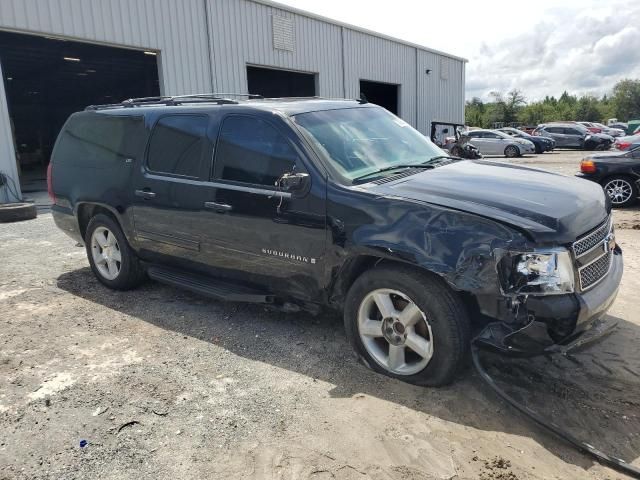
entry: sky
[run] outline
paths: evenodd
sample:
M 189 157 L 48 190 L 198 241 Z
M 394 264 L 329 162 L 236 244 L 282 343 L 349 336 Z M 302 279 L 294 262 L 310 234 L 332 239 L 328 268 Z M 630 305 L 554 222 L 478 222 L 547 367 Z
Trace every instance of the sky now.
M 640 2 L 612 0 L 538 0 L 525 2 L 494 0 L 470 1 L 387 0 L 278 0 L 284 4 L 469 59 L 466 70 L 466 97 L 488 99 L 491 91 L 507 92 L 517 87 L 530 102 L 551 95 L 559 96 L 565 90 L 573 94 L 587 94 L 599 96 L 609 93 L 616 81 L 625 78 L 640 78 Z

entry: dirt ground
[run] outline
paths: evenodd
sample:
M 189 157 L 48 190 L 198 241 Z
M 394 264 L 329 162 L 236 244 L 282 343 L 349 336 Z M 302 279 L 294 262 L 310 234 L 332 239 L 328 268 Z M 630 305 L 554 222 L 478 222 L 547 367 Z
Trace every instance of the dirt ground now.
M 453 385 L 439 390 L 415 387 L 375 374 L 356 362 L 346 341 L 340 317 L 270 312 L 259 306 L 216 302 L 152 282 L 132 292 L 114 292 L 102 287 L 91 274 L 84 252 L 55 227 L 47 212 L 29 222 L 0 225 L 0 479 L 187 479 L 473 479 L 490 480 L 543 479 L 618 479 L 626 477 L 598 464 L 531 423 L 495 396 L 469 365 Z M 625 253 L 625 273 L 620 294 L 607 319 L 618 322 L 618 329 L 604 341 L 570 359 L 559 357 L 507 361 L 485 354 L 483 359 L 502 385 L 523 402 L 595 446 L 640 466 L 640 314 L 637 297 L 640 287 L 640 210 L 615 212 L 618 239 Z M 514 161 L 569 174 L 575 173 L 581 152 L 556 152 Z

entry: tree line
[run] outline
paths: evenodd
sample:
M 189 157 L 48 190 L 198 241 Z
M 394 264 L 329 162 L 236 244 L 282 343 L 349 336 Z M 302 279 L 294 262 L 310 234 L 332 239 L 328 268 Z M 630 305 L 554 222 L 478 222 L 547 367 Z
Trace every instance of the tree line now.
M 598 97 L 587 95 L 580 96 L 572 95 L 565 91 L 558 99 L 553 96 L 547 96 L 542 100 L 528 102 L 522 91 L 515 89 L 505 94 L 495 91 L 490 93 L 491 101 L 485 103 L 479 98 L 475 97 L 466 102 L 465 121 L 467 125 L 486 128 L 491 128 L 495 123 L 533 125 L 554 121 L 585 121 L 605 123 L 608 118 L 616 118 L 621 121 L 640 119 L 640 80 L 625 79 L 618 82 L 614 87 L 610 95 L 605 95 Z

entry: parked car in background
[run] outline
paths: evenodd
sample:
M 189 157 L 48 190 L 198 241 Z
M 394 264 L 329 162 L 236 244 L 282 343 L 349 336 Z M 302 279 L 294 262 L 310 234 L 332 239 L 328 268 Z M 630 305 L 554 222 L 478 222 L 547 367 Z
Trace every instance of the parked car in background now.
M 550 123 L 539 125 L 534 132 L 534 135 L 551 137 L 555 140 L 557 148 L 577 148 L 589 150 L 606 150 L 610 148 L 614 141 L 613 137 L 603 134 L 590 133 L 585 127 L 576 123 Z
M 583 126 L 593 133 L 602 133 L 602 128 L 598 127 L 594 124 L 590 122 L 584 122 L 580 121 L 578 122 L 574 122 L 576 123 Z
M 611 125 L 607 125 L 611 128 L 619 129 L 625 131 L 625 133 L 628 127 L 629 126 L 625 123 L 620 122 L 616 123 L 612 123 Z
M 552 151 L 555 146 L 555 142 L 552 138 L 548 137 L 540 136 L 533 136 L 521 130 L 515 128 L 509 127 L 498 129 L 498 130 L 512 137 L 525 139 L 533 143 L 535 148 L 535 153 L 539 154 L 543 153 L 547 151 Z
M 622 129 L 615 127 L 609 127 L 604 125 L 600 123 L 595 122 L 591 124 L 596 127 L 601 129 L 601 133 L 602 133 L 613 136 L 614 138 L 624 136 L 626 132 L 626 129 Z
M 640 145 L 635 148 L 621 152 L 606 152 L 590 155 L 584 158 L 581 163 L 579 177 L 599 183 L 609 197 L 613 207 L 626 207 L 635 203 L 639 194 L 640 170 Z
M 622 137 L 617 138 L 614 143 L 614 148 L 618 150 L 624 151 L 629 150 L 635 147 L 640 145 L 640 134 L 635 134 L 637 135 L 633 135 Z
M 500 131 L 494 130 L 481 129 L 467 132 L 468 137 L 470 138 L 469 143 L 478 148 L 482 155 L 502 155 L 511 158 L 517 157 L 529 153 L 535 153 L 535 146 L 531 141 L 519 138 L 515 138 Z

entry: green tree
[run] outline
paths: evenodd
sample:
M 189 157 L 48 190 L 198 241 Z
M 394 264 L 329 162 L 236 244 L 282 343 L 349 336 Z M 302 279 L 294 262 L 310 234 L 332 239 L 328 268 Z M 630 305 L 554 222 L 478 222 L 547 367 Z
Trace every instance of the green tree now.
M 640 118 L 640 80 L 625 79 L 620 81 L 614 86 L 612 99 L 615 116 L 621 120 L 625 121 Z
M 554 121 L 573 120 L 582 121 L 603 122 L 609 118 L 616 117 L 624 121 L 640 117 L 640 80 L 627 80 L 619 81 L 615 86 L 611 95 L 604 95 L 600 98 L 588 95 L 577 96 L 565 91 L 558 97 L 546 95 L 542 100 L 527 103 L 524 95 L 519 89 L 514 89 L 505 94 L 498 91 L 493 91 L 489 94 L 491 101 L 485 102 L 478 98 L 474 98 L 466 103 L 466 121 L 467 125 L 489 128 L 496 123 L 508 124 L 516 121 L 528 125 L 534 125 Z
M 592 96 L 582 96 L 577 102 L 575 109 L 575 118 L 580 121 L 599 122 L 602 120 L 602 113 L 599 107 L 599 100 Z

